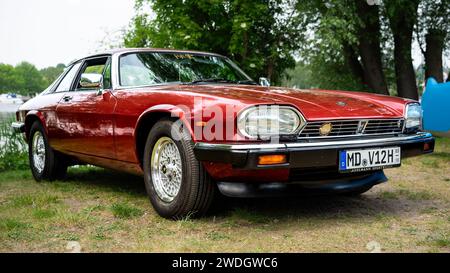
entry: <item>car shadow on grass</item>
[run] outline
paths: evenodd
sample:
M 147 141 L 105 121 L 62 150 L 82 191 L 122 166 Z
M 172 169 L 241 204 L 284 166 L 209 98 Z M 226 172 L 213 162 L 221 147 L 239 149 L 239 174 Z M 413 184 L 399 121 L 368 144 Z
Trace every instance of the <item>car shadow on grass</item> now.
M 237 218 L 256 223 L 263 223 L 277 219 L 317 217 L 323 219 L 349 218 L 360 219 L 393 217 L 413 213 L 417 213 L 430 206 L 432 202 L 429 198 L 408 198 L 407 193 L 387 192 L 375 188 L 361 196 L 353 197 L 334 195 L 304 196 L 276 198 L 230 198 L 220 195 L 216 198 L 211 211 L 205 219 L 217 217 L 222 218 Z M 146 191 L 142 177 L 98 168 L 86 168 L 78 170 L 71 170 L 68 175 L 66 183 L 71 184 L 75 187 L 84 187 L 88 189 L 94 188 L 100 192 L 114 192 L 127 194 L 131 197 L 146 197 Z M 151 210 L 149 202 L 149 210 Z
M 100 191 L 115 192 L 127 193 L 136 196 L 145 196 L 146 192 L 144 182 L 142 177 L 100 168 L 94 167 L 82 167 L 78 168 L 70 168 L 66 180 L 62 183 L 75 184 L 74 187 L 83 187 L 91 189 L 94 188 Z

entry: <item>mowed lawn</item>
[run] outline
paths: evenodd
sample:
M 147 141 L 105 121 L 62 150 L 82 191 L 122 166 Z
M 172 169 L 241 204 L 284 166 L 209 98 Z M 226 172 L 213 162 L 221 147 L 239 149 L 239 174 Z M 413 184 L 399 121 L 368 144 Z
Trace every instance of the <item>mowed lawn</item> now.
M 70 169 L 67 181 L 35 183 L 32 179 L 29 171 L 14 171 L 0 173 L 0 252 L 68 252 L 74 241 L 80 244 L 82 252 L 368 252 L 372 251 L 393 252 L 450 252 L 450 139 L 438 139 L 435 154 L 405 160 L 401 168 L 386 170 L 389 182 L 378 186 L 360 197 L 307 197 L 275 199 L 223 199 L 221 208 L 213 215 L 202 219 L 166 220 L 156 214 L 148 201 L 142 178 L 96 168 L 83 167 Z

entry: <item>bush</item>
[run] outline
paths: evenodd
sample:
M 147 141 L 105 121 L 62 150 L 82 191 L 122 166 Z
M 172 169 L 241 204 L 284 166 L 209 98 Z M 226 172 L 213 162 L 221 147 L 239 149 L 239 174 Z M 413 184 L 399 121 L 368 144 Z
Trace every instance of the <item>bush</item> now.
M 21 134 L 14 134 L 10 127 L 12 119 L 7 119 L 0 122 L 0 172 L 11 170 L 19 170 L 28 169 L 28 160 L 27 145 L 23 138 Z

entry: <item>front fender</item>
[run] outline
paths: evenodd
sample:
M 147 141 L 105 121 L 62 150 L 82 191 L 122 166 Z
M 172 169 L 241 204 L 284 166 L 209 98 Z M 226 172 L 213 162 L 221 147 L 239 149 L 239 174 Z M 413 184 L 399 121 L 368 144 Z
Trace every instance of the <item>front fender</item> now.
M 184 123 L 186 128 L 188 129 L 190 134 L 192 138 L 194 137 L 193 130 L 192 131 L 190 120 L 186 119 L 189 114 L 187 114 L 189 110 L 187 109 L 184 110 L 177 106 L 169 104 L 163 104 L 159 105 L 156 105 L 151 107 L 147 109 L 139 116 L 135 125 L 134 137 L 136 138 L 137 135 L 137 131 L 141 124 L 141 123 L 148 115 L 164 113 L 166 114 L 170 114 L 170 116 L 174 118 L 179 119 Z

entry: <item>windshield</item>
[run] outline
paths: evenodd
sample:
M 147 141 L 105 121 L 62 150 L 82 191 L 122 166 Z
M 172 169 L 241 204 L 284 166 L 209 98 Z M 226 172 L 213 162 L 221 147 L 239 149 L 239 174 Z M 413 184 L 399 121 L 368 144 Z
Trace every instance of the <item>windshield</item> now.
M 190 84 L 216 82 L 254 84 L 254 82 L 232 62 L 226 58 L 213 55 L 205 55 L 189 53 L 172 53 L 150 52 L 142 52 L 124 55 L 120 57 L 119 65 L 120 85 L 125 87 L 134 86 L 144 86 L 156 84 L 171 83 L 183 83 Z

